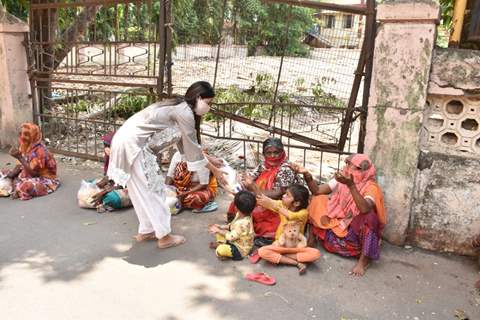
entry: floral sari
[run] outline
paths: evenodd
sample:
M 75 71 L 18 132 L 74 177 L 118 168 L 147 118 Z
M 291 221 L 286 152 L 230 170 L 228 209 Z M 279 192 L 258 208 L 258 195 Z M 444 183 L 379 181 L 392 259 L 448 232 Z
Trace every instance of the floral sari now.
M 56 176 L 57 172 L 57 167 L 56 162 L 53 156 L 42 142 L 42 135 L 40 129 L 37 125 L 29 123 L 22 124 L 22 129 L 28 129 L 31 141 L 28 144 L 21 140 L 19 148 L 22 155 L 32 170 L 38 172 L 38 176 L 32 177 L 24 167 L 18 176 L 14 181 L 15 191 L 18 197 L 22 200 L 28 200 L 34 197 L 44 196 L 53 192 L 57 189 L 60 183 Z

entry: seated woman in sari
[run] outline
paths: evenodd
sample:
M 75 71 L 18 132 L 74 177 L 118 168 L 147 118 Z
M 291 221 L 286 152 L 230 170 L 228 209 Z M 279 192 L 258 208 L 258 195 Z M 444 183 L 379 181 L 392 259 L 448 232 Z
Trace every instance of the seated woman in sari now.
M 110 180 L 107 174 L 110 158 L 110 148 L 115 132 L 112 131 L 107 133 L 101 138 L 104 145 L 104 175 L 102 179 L 96 179 L 96 186 L 102 190 L 93 196 L 92 197 L 92 201 L 98 213 L 112 212 L 119 209 L 131 207 L 132 205 L 127 189 L 115 184 L 113 180 Z
M 327 251 L 349 257 L 359 257 L 358 261 L 350 273 L 361 277 L 365 272 L 370 260 L 378 260 L 380 255 L 380 243 L 382 231 L 386 223 L 386 218 L 383 194 L 375 179 L 376 170 L 370 159 L 365 154 L 356 154 L 345 159 L 346 165 L 342 171 L 336 173 L 334 178 L 327 184 L 317 185 L 308 171 L 298 165 L 292 165 L 296 172 L 303 173 L 305 179 L 311 192 L 314 196 L 309 207 L 309 221 L 313 226 L 308 237 L 317 237 L 323 241 L 323 245 Z M 330 198 L 326 195 L 331 194 Z
M 274 137 L 270 137 L 263 142 L 263 153 L 265 160 L 263 164 L 260 164 L 253 174 L 249 175 L 244 175 L 241 182 L 244 188 L 259 195 L 263 194 L 272 199 L 276 200 L 280 200 L 289 186 L 302 182 L 301 178 L 293 171 L 287 158 L 281 139 Z M 280 223 L 280 219 L 277 213 L 263 207 L 257 206 L 252 213 L 255 235 L 256 239 L 255 244 L 259 246 L 271 244 L 275 237 L 275 233 Z M 235 207 L 232 202 L 228 211 L 228 217 L 230 221 L 233 218 L 236 211 Z
M 29 200 L 35 197 L 44 196 L 53 192 L 57 189 L 60 183 L 56 176 L 57 170 L 56 162 L 53 156 L 42 142 L 42 135 L 40 129 L 37 125 L 30 123 L 24 123 L 21 128 L 19 140 L 19 148 L 12 147 L 9 152 L 11 156 L 18 160 L 18 163 L 13 170 L 7 173 L 7 177 L 13 179 L 14 191 L 13 189 L 12 198 L 19 198 L 22 200 Z
M 198 213 L 213 211 L 217 209 L 218 205 L 213 202 L 216 195 L 218 186 L 216 178 L 210 172 L 206 167 L 198 171 L 189 171 L 187 167 L 187 163 L 180 153 L 181 152 L 176 152 L 171 160 L 165 181 L 165 184 L 175 186 L 178 194 L 178 198 L 181 208 L 194 209 L 193 212 Z

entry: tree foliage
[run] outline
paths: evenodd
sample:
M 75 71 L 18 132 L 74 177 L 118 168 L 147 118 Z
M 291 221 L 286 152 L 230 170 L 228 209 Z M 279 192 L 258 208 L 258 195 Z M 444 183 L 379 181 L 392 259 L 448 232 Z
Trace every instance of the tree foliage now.
M 267 54 L 272 55 L 280 55 L 284 53 L 288 55 L 303 56 L 308 53 L 308 47 L 302 43 L 305 31 L 313 25 L 312 10 L 283 4 L 262 4 L 261 0 L 176 0 L 172 2 L 174 44 L 192 44 L 197 43 L 215 45 L 227 36 L 232 38 L 234 44 L 247 45 L 249 54 L 254 55 L 257 47 L 264 47 Z M 79 23 L 80 19 L 91 25 L 76 36 L 91 41 L 106 41 L 110 39 L 121 40 L 125 39 L 139 41 L 152 39 L 151 31 L 153 25 L 157 29 L 161 0 L 152 0 L 152 10 L 147 10 L 148 1 L 117 5 L 116 8 L 98 6 L 97 10 L 88 13 L 87 9 L 75 8 L 64 8 L 55 11 L 55 19 L 50 19 L 58 24 L 53 27 L 58 28 L 57 36 L 60 36 Z M 29 0 L 0 0 L 8 11 L 24 20 L 28 18 Z M 89 13 L 89 18 L 84 16 Z
M 0 2 L 8 12 L 17 17 L 27 22 L 28 14 L 29 0 L 0 0 Z

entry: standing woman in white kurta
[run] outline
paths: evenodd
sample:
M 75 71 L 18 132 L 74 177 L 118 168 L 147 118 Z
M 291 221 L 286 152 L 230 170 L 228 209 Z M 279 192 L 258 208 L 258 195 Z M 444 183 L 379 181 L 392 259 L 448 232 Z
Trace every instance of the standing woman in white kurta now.
M 171 132 L 177 132 L 181 134 L 181 138 L 177 144 L 178 149 L 185 156 L 189 171 L 195 171 L 200 175 L 209 174 L 209 170 L 216 176 L 220 183 L 224 182 L 223 173 L 208 161 L 204 155 L 199 140 L 199 132 L 201 116 L 209 111 L 211 102 L 215 95 L 212 87 L 208 82 L 200 81 L 191 85 L 186 92 L 184 99 L 177 99 L 155 103 L 130 117 L 117 132 L 112 142 L 108 176 L 118 184 L 128 187 L 131 200 L 139 221 L 138 233 L 135 238 L 139 241 L 158 239 L 157 243 L 159 248 L 166 248 L 182 244 L 185 240 L 184 236 L 171 234 L 171 216 L 170 211 L 165 201 L 165 194 L 163 182 L 157 171 L 156 159 L 147 146 L 148 140 L 156 133 L 164 132 L 166 137 L 172 136 Z

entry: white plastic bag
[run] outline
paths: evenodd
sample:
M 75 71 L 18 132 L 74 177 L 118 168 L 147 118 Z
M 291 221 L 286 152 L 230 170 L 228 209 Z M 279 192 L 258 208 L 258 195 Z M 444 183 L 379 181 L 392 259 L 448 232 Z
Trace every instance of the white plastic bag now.
M 5 176 L 7 175 L 0 174 L 0 197 L 6 197 L 10 196 L 13 191 L 13 180 Z
M 170 185 L 166 185 L 165 187 L 166 199 L 166 203 L 167 205 L 170 209 L 171 214 L 175 214 L 178 213 L 178 208 L 177 204 L 178 204 L 177 192 L 175 187 Z
M 225 187 L 228 192 L 236 193 L 243 189 L 242 188 L 241 184 L 238 182 L 236 170 L 231 167 L 230 165 L 226 164 L 220 169 L 226 173 L 225 178 L 227 182 L 227 184 Z
M 102 190 L 96 185 L 96 180 L 83 180 L 82 179 L 80 188 L 77 194 L 78 203 L 79 207 L 84 208 L 95 208 L 95 206 L 92 202 L 92 197 L 96 194 Z

